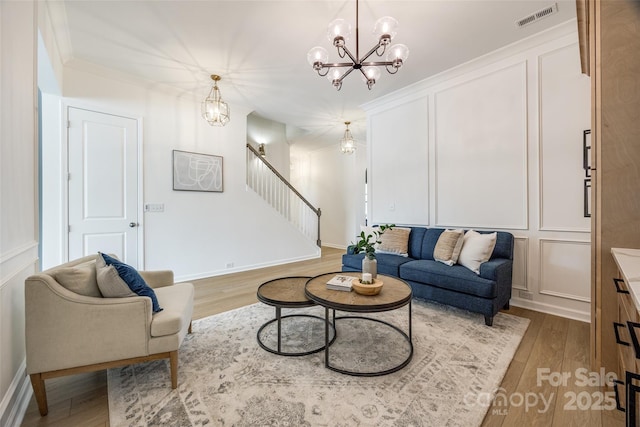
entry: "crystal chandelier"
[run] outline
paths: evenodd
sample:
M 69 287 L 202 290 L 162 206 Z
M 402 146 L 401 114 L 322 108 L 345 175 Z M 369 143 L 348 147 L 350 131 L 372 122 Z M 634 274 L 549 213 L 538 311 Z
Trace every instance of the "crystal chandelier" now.
M 349 129 L 350 121 L 345 122 L 346 128 L 343 138 L 341 140 L 340 146 L 342 153 L 347 154 L 351 154 L 355 152 L 356 148 L 356 142 L 352 136 L 351 132 Z
M 228 104 L 224 102 L 221 98 L 220 90 L 218 89 L 217 82 L 222 78 L 217 75 L 211 75 L 211 79 L 214 81 L 214 85 L 206 98 L 202 101 L 202 117 L 212 126 L 224 126 L 229 122 L 230 114 Z
M 336 19 L 329 24 L 327 36 L 337 50 L 340 58 L 348 57 L 349 62 L 335 63 L 328 63 L 328 53 L 325 48 L 318 46 L 311 49 L 307 55 L 308 62 L 320 76 L 326 76 L 337 90 L 341 89 L 344 78 L 356 69 L 360 72 L 370 91 L 381 74 L 380 67 L 385 67 L 388 73 L 395 74 L 407 59 L 410 50 L 404 44 L 397 44 L 387 49 L 397 32 L 398 21 L 388 16 L 380 18 L 375 24 L 373 31 L 379 42 L 361 58 L 359 53 L 358 0 L 356 0 L 355 56 L 347 47 L 346 43 L 349 39 L 351 32 L 351 25 L 343 19 Z M 379 57 L 383 56 L 387 52 L 386 61 L 367 61 L 374 53 Z

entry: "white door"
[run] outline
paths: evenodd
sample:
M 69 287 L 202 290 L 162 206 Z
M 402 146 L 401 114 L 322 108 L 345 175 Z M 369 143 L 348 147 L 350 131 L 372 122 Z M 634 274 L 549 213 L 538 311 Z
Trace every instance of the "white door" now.
M 93 111 L 69 107 L 68 114 L 69 125 L 68 134 L 69 195 L 68 217 L 69 221 L 69 260 L 100 252 L 117 254 L 118 258 L 134 267 L 138 266 L 138 143 L 137 120 Z

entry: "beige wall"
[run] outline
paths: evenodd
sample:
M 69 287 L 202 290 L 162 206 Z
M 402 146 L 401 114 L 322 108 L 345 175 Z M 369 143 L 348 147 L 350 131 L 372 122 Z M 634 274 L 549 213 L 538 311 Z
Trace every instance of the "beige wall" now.
M 37 5 L 31 1 L 0 2 L 0 91 L 1 95 L 0 124 L 0 312 L 0 425 L 15 425 L 21 415 L 20 405 L 28 401 L 31 391 L 29 383 L 25 378 L 24 321 L 24 279 L 37 268 L 37 171 L 36 116 L 37 96 L 35 83 L 36 49 L 36 27 Z

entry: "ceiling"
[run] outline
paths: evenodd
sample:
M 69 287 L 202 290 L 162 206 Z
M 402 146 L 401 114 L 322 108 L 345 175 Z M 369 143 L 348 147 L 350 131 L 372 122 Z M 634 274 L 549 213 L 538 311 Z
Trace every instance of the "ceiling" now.
M 360 51 L 367 52 L 376 43 L 371 33 L 375 20 L 387 15 L 395 17 L 401 25 L 392 43 L 403 43 L 410 48 L 409 58 L 396 75 L 384 73 L 371 91 L 355 72 L 346 78 L 341 91 L 336 91 L 327 79 L 316 75 L 307 62 L 306 55 L 310 48 L 319 45 L 328 49 L 332 63 L 340 59 L 325 34 L 328 23 L 337 18 L 345 18 L 355 27 L 355 1 L 298 0 L 280 1 L 148 0 L 144 1 L 48 0 L 49 7 L 55 11 L 54 32 L 65 64 L 74 67 L 101 66 L 142 79 L 150 86 L 171 88 L 184 96 L 194 96 L 197 102 L 206 96 L 211 86 L 210 74 L 222 75 L 219 85 L 224 100 L 230 104 L 233 121 L 233 106 L 245 106 L 261 116 L 287 124 L 292 142 L 314 147 L 337 143 L 344 130 L 344 121 L 351 120 L 355 138 L 364 139 L 365 115 L 360 105 L 575 17 L 575 0 L 556 0 L 558 12 L 528 26 L 517 28 L 515 21 L 554 3 L 553 0 L 463 0 L 360 1 L 359 8 Z M 346 45 L 355 51 L 353 37 Z

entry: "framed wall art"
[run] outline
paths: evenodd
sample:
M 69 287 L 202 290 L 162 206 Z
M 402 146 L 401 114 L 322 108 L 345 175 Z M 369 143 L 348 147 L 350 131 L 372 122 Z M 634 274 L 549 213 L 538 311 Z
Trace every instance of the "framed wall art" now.
M 175 150 L 173 150 L 173 190 L 182 191 L 223 192 L 223 157 L 219 156 Z

